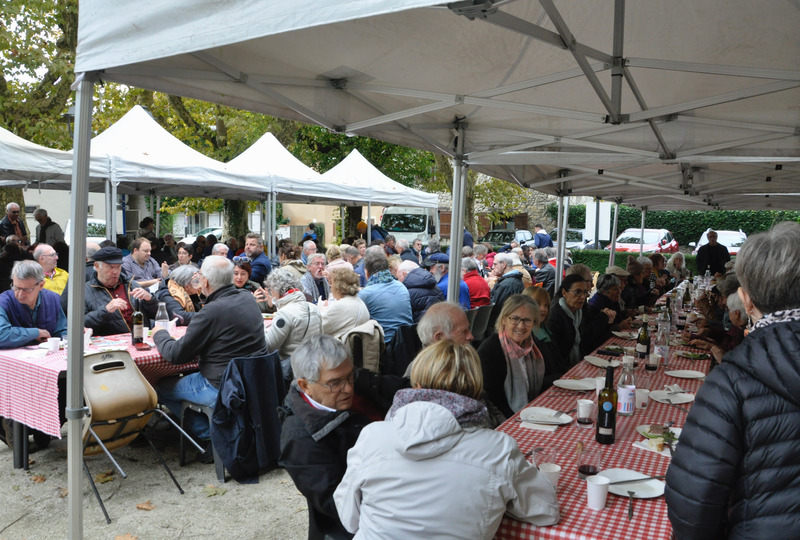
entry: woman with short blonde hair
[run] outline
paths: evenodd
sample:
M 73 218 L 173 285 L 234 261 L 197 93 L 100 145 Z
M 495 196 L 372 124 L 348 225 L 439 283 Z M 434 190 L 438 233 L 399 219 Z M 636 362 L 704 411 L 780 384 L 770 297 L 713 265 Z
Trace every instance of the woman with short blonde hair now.
M 427 347 L 419 353 L 412 365 L 410 376 L 412 388 L 426 388 L 449 391 L 475 399 L 479 399 L 483 389 L 483 377 L 480 366 L 480 361 L 476 351 L 469 345 L 456 345 L 446 340 L 442 340 Z
M 320 307 L 322 318 L 322 333 L 339 338 L 354 328 L 367 322 L 370 318 L 369 311 L 365 303 L 358 297 L 359 287 L 359 276 L 351 269 L 342 266 L 334 269 L 330 272 L 331 298 L 326 305 Z

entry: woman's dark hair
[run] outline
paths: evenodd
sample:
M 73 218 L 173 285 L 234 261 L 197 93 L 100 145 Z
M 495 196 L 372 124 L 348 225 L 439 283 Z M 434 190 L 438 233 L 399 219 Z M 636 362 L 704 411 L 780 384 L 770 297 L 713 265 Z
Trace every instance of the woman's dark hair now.
M 572 286 L 576 283 L 585 283 L 583 276 L 576 274 L 566 276 L 566 278 L 562 282 L 559 291 L 563 294 L 565 292 L 570 290 Z
M 248 280 L 252 274 L 252 270 L 251 263 L 247 261 L 243 260 L 236 260 L 238 261 L 234 261 L 234 266 L 242 269 L 246 271 L 248 275 Z
M 141 220 L 141 221 L 139 225 L 139 228 L 143 229 L 150 225 L 151 224 L 155 223 L 154 219 L 152 217 L 148 216 Z
M 278 248 L 279 255 L 283 255 L 287 260 L 299 260 L 301 256 L 302 247 L 292 244 L 286 244 Z

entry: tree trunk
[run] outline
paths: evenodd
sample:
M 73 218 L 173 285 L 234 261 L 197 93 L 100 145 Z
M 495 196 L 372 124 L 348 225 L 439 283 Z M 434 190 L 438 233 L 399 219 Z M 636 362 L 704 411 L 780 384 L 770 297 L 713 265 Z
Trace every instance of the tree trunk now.
M 232 236 L 239 240 L 244 237 L 249 233 L 247 206 L 247 202 L 238 200 L 225 200 L 223 207 L 223 235 L 225 238 Z

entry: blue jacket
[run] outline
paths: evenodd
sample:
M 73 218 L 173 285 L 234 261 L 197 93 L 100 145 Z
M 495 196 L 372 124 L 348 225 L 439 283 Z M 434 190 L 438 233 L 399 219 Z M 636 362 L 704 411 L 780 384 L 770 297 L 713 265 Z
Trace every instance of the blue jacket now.
M 460 280 L 459 289 L 459 303 L 463 310 L 470 310 L 470 298 L 468 285 L 462 280 Z M 450 274 L 448 273 L 441 278 L 437 285 L 446 297 L 447 293 L 449 278 Z
M 260 285 L 263 285 L 263 281 L 271 271 L 272 267 L 269 258 L 262 252 L 251 261 L 251 267 L 252 269 L 250 279 Z
M 0 349 L 8 349 L 38 343 L 39 330 L 43 329 L 48 331 L 51 337 L 61 337 L 67 334 L 67 319 L 60 305 L 60 297 L 55 293 L 43 288 L 39 293 L 36 304 L 32 310 L 17 301 L 12 290 L 6 291 L 0 294 Z
M 409 325 L 413 324 L 410 295 L 405 286 L 395 279 L 385 282 L 375 279 L 380 277 L 383 272 L 390 275 L 388 269 L 370 277 L 366 287 L 359 292 L 359 296 L 367 306 L 371 317 L 379 323 L 384 330 L 384 342 L 389 343 L 394 335 L 396 328 L 402 325 Z
M 276 465 L 280 455 L 281 422 L 277 411 L 286 395 L 278 353 L 273 353 L 266 357 L 236 358 L 231 360 L 222 377 L 211 423 L 211 438 L 215 449 L 233 478 L 239 481 L 255 477 L 260 473 Z
M 438 287 L 434 277 L 429 271 L 421 268 L 415 268 L 408 273 L 402 284 L 409 290 L 413 320 L 414 323 L 418 322 L 430 306 L 438 302 L 445 300 L 446 296 Z
M 553 247 L 552 239 L 550 235 L 543 231 L 538 231 L 534 236 L 534 244 L 536 248 L 540 248 Z

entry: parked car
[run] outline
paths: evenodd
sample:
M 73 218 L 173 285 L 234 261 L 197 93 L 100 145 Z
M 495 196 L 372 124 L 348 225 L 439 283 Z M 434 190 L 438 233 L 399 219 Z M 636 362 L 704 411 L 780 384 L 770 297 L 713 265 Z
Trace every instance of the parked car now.
M 87 218 L 87 226 L 86 241 L 94 242 L 98 244 L 106 240 L 106 223 L 105 219 L 91 218 Z M 66 244 L 70 244 L 71 226 L 71 219 L 68 219 L 63 230 Z
M 201 230 L 196 234 L 187 236 L 176 242 L 183 242 L 188 244 L 192 244 L 196 241 L 197 237 L 201 235 L 206 237 L 212 233 L 218 240 L 222 241 L 222 235 L 223 227 L 208 227 Z
M 494 248 L 496 250 L 507 244 L 515 241 L 522 245 L 528 243 L 533 244 L 533 234 L 528 230 L 521 229 L 515 230 L 498 229 L 496 230 L 491 230 L 484 235 L 479 241 L 480 243 L 486 242 L 490 243 Z
M 740 229 L 739 231 L 721 230 L 714 230 L 718 235 L 718 243 L 727 247 L 730 255 L 732 256 L 736 255 L 748 236 Z M 692 254 L 696 255 L 699 248 L 708 243 L 707 234 L 711 229 L 707 229 L 701 236 L 697 243 L 692 242 L 688 245 L 693 248 Z
M 592 249 L 593 240 L 586 238 L 586 233 L 585 229 L 567 229 L 566 242 L 566 248 L 571 250 Z M 555 248 L 558 248 L 558 228 L 555 228 L 549 232 Z
M 676 253 L 679 249 L 679 245 L 673 234 L 668 229 L 644 229 L 644 237 L 643 252 L 668 253 Z M 627 229 L 617 237 L 616 244 L 616 252 L 633 252 L 638 253 L 640 249 L 641 237 L 642 230 L 638 228 Z M 610 244 L 604 248 L 610 250 Z

